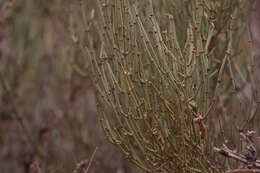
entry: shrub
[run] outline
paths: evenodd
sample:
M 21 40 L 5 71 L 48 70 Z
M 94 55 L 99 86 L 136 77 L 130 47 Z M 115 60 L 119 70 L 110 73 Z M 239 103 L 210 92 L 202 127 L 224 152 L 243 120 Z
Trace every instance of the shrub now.
M 101 22 L 93 21 L 93 27 L 88 32 L 87 50 L 88 56 L 92 58 L 92 66 L 95 76 L 94 80 L 98 91 L 98 109 L 100 117 L 100 123 L 109 141 L 121 149 L 128 159 L 146 172 L 221 172 L 226 168 L 214 157 L 209 157 L 213 144 L 210 136 L 207 135 L 207 123 L 214 110 L 222 88 L 222 79 L 224 72 L 231 80 L 231 89 L 234 93 L 237 89 L 231 63 L 231 58 L 236 52 L 239 40 L 239 35 L 245 31 L 246 26 L 242 21 L 244 12 L 241 8 L 247 8 L 248 2 L 240 2 L 236 0 L 202 1 L 198 0 L 194 1 L 173 0 L 169 1 L 141 1 L 119 0 L 103 1 L 98 2 Z M 98 33 L 100 40 L 94 39 L 93 33 Z M 97 42 L 101 43 L 97 50 L 94 46 Z

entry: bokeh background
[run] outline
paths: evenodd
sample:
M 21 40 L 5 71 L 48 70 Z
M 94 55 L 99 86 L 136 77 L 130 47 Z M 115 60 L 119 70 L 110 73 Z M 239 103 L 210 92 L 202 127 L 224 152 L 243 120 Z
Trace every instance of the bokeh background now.
M 127 164 L 121 153 L 114 147 L 106 141 L 98 122 L 94 91 L 89 78 L 90 73 L 86 69 L 86 75 L 80 75 L 73 69 L 73 65 L 78 62 L 88 62 L 71 39 L 71 28 L 78 29 L 82 22 L 79 1 L 61 0 L 48 0 L 44 1 L 34 0 L 0 0 L 0 69 L 1 73 L 0 98 L 0 172 L 4 173 L 50 172 L 72 172 L 81 162 L 87 166 L 92 155 L 95 157 L 90 169 L 93 172 L 131 172 L 131 165 Z M 86 0 L 86 12 L 94 8 L 95 0 Z M 96 148 L 96 155 L 93 154 Z

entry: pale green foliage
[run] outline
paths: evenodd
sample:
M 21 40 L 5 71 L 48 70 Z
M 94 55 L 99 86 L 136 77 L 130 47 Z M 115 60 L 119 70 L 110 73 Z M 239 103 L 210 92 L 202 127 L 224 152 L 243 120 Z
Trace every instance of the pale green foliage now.
M 207 120 L 215 106 L 226 65 L 230 60 L 233 49 L 237 44 L 237 33 L 245 31 L 244 25 L 239 25 L 240 29 L 234 33 L 233 29 L 241 23 L 240 7 L 247 7 L 247 2 L 241 4 L 236 0 L 220 0 L 216 1 L 208 0 L 175 0 L 154 1 L 107 0 L 99 2 L 100 16 L 101 22 L 93 22 L 99 34 L 101 45 L 98 50 L 94 49 L 91 33 L 88 34 L 89 39 L 87 50 L 88 55 L 92 58 L 92 67 L 97 76 L 95 80 L 99 96 L 98 108 L 100 117 L 100 121 L 106 135 L 110 142 L 118 146 L 131 161 L 146 172 L 222 172 L 223 168 L 214 158 L 210 160 L 206 148 L 210 151 L 212 147 L 206 135 L 206 126 Z M 232 66 L 228 66 L 230 70 L 229 74 L 233 80 Z M 235 89 L 235 82 L 233 82 L 232 88 Z

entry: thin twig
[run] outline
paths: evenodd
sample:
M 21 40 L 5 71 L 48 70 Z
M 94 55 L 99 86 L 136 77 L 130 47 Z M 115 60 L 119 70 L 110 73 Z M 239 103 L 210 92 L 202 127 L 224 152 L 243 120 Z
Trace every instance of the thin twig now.
M 242 138 L 245 142 L 246 148 L 245 146 L 246 152 L 246 154 L 240 154 L 237 152 L 230 149 L 229 149 L 224 143 L 222 148 L 218 148 L 216 147 L 215 146 L 214 151 L 217 152 L 222 155 L 226 157 L 228 157 L 241 162 L 245 164 L 249 168 L 256 168 L 260 169 L 260 160 L 257 160 L 256 157 L 256 150 L 253 145 L 253 144 L 250 139 L 249 133 L 251 134 L 252 130 L 250 133 L 250 131 L 246 133 L 248 134 L 240 133 L 240 134 Z
M 92 155 L 87 168 L 84 172 L 84 173 L 88 173 L 90 166 L 91 166 L 95 156 L 96 152 L 98 148 L 99 147 L 96 147 Z

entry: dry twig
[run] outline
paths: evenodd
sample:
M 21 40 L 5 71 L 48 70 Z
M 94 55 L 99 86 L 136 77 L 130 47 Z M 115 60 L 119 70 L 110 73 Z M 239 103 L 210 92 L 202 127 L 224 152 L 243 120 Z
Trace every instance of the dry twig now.
M 242 133 L 240 133 L 241 136 L 246 145 L 245 148 L 246 151 L 245 154 L 241 154 L 235 151 L 230 149 L 229 149 L 224 143 L 222 148 L 214 148 L 214 151 L 226 157 L 228 157 L 234 159 L 243 163 L 250 169 L 255 168 L 260 169 L 260 160 L 257 160 L 256 155 L 256 150 L 253 143 L 250 138 L 255 133 L 252 131 L 248 131 L 246 134 Z

